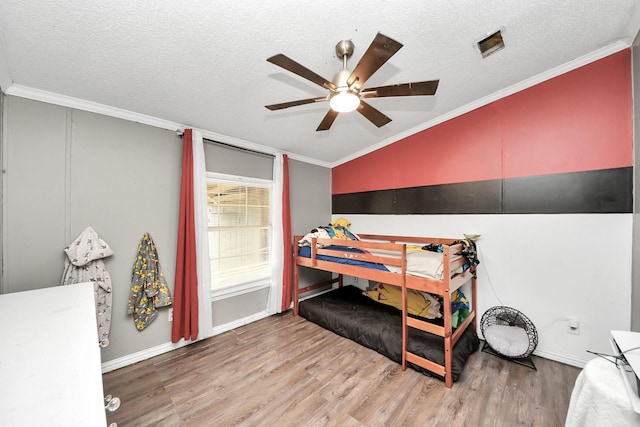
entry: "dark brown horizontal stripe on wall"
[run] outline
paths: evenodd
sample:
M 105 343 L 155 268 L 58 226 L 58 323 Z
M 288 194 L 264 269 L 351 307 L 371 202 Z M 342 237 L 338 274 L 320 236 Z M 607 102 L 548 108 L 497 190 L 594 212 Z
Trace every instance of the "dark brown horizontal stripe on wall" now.
M 468 183 L 438 185 L 389 190 L 385 190 L 346 194 L 332 195 L 332 208 L 333 214 L 454 214 L 483 213 L 488 214 L 500 212 L 501 184 L 499 180 Z
M 495 180 L 416 187 L 333 195 L 332 200 L 332 214 L 393 214 L 397 215 L 420 214 L 551 214 L 574 213 L 632 213 L 633 167 L 621 168 Z
M 545 214 L 564 213 L 631 213 L 633 198 L 633 167 L 539 176 L 508 179 L 504 181 L 504 213 L 516 214 L 539 213 Z

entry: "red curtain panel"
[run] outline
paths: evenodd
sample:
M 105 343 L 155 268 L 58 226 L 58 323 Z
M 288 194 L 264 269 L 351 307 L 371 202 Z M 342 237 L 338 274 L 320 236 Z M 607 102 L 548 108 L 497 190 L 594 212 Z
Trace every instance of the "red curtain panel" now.
M 281 311 L 289 310 L 292 300 L 292 242 L 290 212 L 289 184 L 288 157 L 285 153 L 283 156 L 283 185 L 282 206 L 283 228 L 283 249 L 284 253 L 283 260 L 283 278 L 282 301 Z
M 174 312 L 172 330 L 172 342 L 177 343 L 180 339 L 191 340 L 196 340 L 198 335 L 198 287 L 196 257 L 196 243 L 194 211 L 192 129 L 186 129 L 183 136 L 183 151 L 178 238 L 174 292 Z

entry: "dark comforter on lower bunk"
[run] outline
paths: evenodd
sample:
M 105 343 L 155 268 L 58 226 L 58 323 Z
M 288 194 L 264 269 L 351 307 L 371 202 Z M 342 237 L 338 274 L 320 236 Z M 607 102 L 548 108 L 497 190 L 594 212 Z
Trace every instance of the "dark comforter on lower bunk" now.
M 299 303 L 299 315 L 337 334 L 350 339 L 381 354 L 398 363 L 402 363 L 402 316 L 399 310 L 376 302 L 363 295 L 361 290 L 353 286 L 346 286 L 306 300 Z M 409 338 L 408 345 L 409 351 L 444 366 L 444 338 L 409 327 Z M 455 346 L 453 353 L 452 375 L 453 381 L 457 381 L 469 356 L 479 348 L 479 338 L 471 325 L 464 332 Z M 442 379 L 444 378 L 413 364 L 407 363 L 410 367 L 424 374 Z

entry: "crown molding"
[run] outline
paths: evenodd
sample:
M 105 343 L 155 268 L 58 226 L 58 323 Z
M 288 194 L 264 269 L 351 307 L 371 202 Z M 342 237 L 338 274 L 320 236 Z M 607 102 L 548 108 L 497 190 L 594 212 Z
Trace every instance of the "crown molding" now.
M 629 44 L 622 41 L 618 41 L 614 43 L 571 61 L 537 75 L 470 103 L 435 118 L 434 119 L 395 135 L 365 149 L 343 158 L 331 164 L 330 167 L 332 168 L 372 152 L 410 136 L 462 115 L 508 96 L 526 89 L 581 67 L 618 52 L 624 49 L 629 48 Z
M 72 97 L 15 84 L 11 84 L 6 91 L 5 94 L 53 104 L 112 117 L 118 118 L 180 133 L 186 128 L 192 128 L 200 132 L 204 138 L 217 141 L 235 146 L 274 155 L 283 152 L 270 147 L 211 131 L 192 127 L 184 124 L 161 119 L 155 117 Z M 330 163 L 295 154 L 285 153 L 292 159 L 324 167 L 331 168 Z
M 285 153 L 288 155 L 289 159 L 295 160 L 306 163 L 311 164 L 318 166 L 323 167 L 330 169 L 333 167 L 332 163 L 311 158 L 305 156 L 299 155 L 292 153 Z
M 181 124 L 126 110 L 77 98 L 37 89 L 16 84 L 12 84 L 5 92 L 8 95 L 20 97 L 89 112 L 136 122 L 156 127 L 175 131 L 185 127 Z

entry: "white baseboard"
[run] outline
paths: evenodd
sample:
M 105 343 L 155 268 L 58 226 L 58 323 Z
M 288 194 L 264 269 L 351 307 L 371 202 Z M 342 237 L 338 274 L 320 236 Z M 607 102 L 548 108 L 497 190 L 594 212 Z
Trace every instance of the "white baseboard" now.
M 533 354 L 533 355 L 550 360 L 576 367 L 580 368 L 584 368 L 585 364 L 592 358 L 579 358 L 574 355 L 568 355 L 564 353 L 560 353 L 556 351 L 550 350 L 544 349 L 546 348 L 537 347 Z M 478 329 L 477 333 L 479 338 L 484 341 L 481 333 Z M 485 344 L 481 341 L 480 349 Z
M 177 343 L 173 343 L 169 342 L 134 353 L 102 363 L 101 367 L 103 373 L 109 372 L 150 358 L 182 347 L 193 343 L 194 341 L 181 341 Z
M 186 341 L 182 340 L 177 343 L 168 342 L 141 351 L 102 363 L 101 367 L 103 373 L 109 372 L 150 358 L 185 346 L 198 341 Z M 211 337 L 262 319 L 274 314 L 265 310 L 237 320 L 213 328 Z
M 590 359 L 584 358 L 578 358 L 574 356 L 563 354 L 548 350 L 537 348 L 533 353 L 534 355 L 551 360 L 573 366 L 580 368 L 583 368 Z

